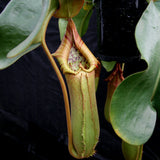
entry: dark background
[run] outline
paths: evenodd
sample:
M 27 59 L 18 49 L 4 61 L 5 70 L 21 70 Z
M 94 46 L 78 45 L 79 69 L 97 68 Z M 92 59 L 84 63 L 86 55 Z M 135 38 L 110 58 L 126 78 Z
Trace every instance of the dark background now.
M 5 160 L 13 159 L 20 160 L 46 160 L 57 159 L 70 160 L 74 159 L 69 155 L 67 147 L 67 133 L 65 113 L 62 92 L 57 77 L 48 60 L 41 46 L 35 50 L 29 53 L 24 56 L 14 64 L 8 68 L 0 71 L 0 155 L 0 159 Z M 134 30 L 139 18 L 148 4 L 143 0 L 120 0 L 116 1 L 110 0 L 97 1 L 94 12 L 91 18 L 89 28 L 86 34 L 83 38 L 85 42 L 94 54 L 101 59 L 110 61 L 113 60 L 126 63 L 124 74 L 126 76 L 136 71 L 143 70 L 146 66 L 145 62 L 140 61 L 140 55 L 137 49 L 134 37 Z M 99 160 L 122 160 L 124 159 L 121 152 L 121 141 L 115 134 L 111 127 L 104 118 L 104 113 L 103 113 L 106 96 L 107 85 L 104 80 L 109 74 L 103 68 L 100 77 L 100 82 L 97 93 L 97 99 L 101 130 L 99 142 L 96 148 L 97 154 L 88 159 Z M 160 125 L 158 119 L 154 133 L 150 140 L 144 146 L 143 160 L 159 160 L 160 156 L 159 149 L 160 145 L 158 143 L 160 132 Z M 57 19 L 53 18 L 50 23 L 47 32 L 47 42 L 49 49 L 53 52 L 57 49 L 60 43 L 58 26 L 57 25 Z M 9 0 L 0 0 L 0 13 L 9 1 Z

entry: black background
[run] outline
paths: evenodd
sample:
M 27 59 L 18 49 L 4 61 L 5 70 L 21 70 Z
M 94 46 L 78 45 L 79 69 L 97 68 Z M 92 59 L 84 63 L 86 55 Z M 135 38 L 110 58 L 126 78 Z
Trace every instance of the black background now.
M 8 68 L 0 71 L 0 155 L 2 160 L 16 159 L 17 160 L 44 160 L 59 159 L 68 160 L 74 159 L 69 155 L 67 147 L 67 132 L 64 106 L 62 92 L 57 77 L 48 60 L 41 46 L 35 50 L 29 53 L 24 56 L 14 64 Z M 83 38 L 85 42 L 95 55 L 103 60 L 116 60 L 120 62 L 126 62 L 126 65 L 124 75 L 126 76 L 136 71 L 144 69 L 146 66 L 145 62 L 139 60 L 140 56 L 134 38 L 134 32 L 136 24 L 147 4 L 146 4 L 145 0 L 121 0 L 117 1 L 109 0 L 98 1 L 98 0 L 94 10 L 87 33 Z M 104 118 L 104 113 L 103 113 L 106 96 L 107 85 L 104 80 L 109 74 L 103 68 L 100 77 L 100 82 L 97 93 L 97 99 L 101 130 L 99 142 L 96 148 L 97 154 L 88 159 L 107 160 L 122 160 L 124 159 L 121 152 L 121 140 L 116 136 L 111 127 Z M 158 121 L 153 135 L 144 147 L 143 160 L 156 160 L 160 159 L 159 149 L 160 145 L 158 143 L 160 131 L 159 126 L 159 121 Z M 57 25 L 57 19 L 52 18 L 47 31 L 47 42 L 49 49 L 53 52 L 57 49 L 60 43 L 58 26 Z M 0 12 L 10 0 L 0 0 Z

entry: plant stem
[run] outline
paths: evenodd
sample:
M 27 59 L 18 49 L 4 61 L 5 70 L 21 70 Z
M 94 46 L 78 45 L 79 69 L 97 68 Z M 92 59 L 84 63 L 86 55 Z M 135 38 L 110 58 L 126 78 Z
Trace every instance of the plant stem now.
M 72 145 L 72 131 L 71 122 L 70 109 L 69 104 L 68 95 L 65 83 L 61 73 L 55 61 L 50 52 L 48 48 L 45 40 L 45 36 L 43 36 L 42 42 L 42 46 L 52 66 L 56 73 L 60 83 L 62 90 L 64 100 L 66 115 L 67 126 L 68 136 L 68 143 Z

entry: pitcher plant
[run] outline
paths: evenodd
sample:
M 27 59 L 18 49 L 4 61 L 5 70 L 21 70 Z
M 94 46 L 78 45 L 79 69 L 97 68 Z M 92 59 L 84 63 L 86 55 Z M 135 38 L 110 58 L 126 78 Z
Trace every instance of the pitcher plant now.
M 76 27 L 72 19 L 69 19 L 67 27 L 66 32 L 60 46 L 57 51 L 52 55 L 57 58 L 67 82 L 67 86 L 68 86 L 71 105 L 71 130 L 69 134 L 71 138 L 68 145 L 71 155 L 77 158 L 85 158 L 90 156 L 96 153 L 94 149 L 98 141 L 99 135 L 99 121 L 97 107 L 95 91 L 95 70 L 97 66 L 98 68 L 99 63 L 97 59 L 93 55 L 84 43 L 77 32 Z

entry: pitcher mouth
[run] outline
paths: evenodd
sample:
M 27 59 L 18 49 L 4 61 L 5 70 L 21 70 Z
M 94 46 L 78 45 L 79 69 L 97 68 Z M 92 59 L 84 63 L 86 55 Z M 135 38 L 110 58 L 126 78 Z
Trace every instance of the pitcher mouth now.
M 67 29 L 66 27 L 66 32 L 61 43 L 61 44 L 55 53 L 53 54 L 52 55 L 57 58 L 60 64 L 62 70 L 64 74 L 66 73 L 75 74 L 79 73 L 82 70 L 86 72 L 90 72 L 94 70 L 97 66 L 98 67 L 99 62 L 94 56 L 82 40 L 78 33 L 75 25 L 72 19 L 69 19 L 68 22 Z
M 81 67 L 82 71 L 84 69 L 87 69 L 85 70 L 89 69 L 90 66 L 88 62 L 84 56 L 79 52 L 80 51 L 76 49 L 74 43 L 70 51 L 68 59 L 68 64 L 71 70 L 75 71 L 75 72 L 79 70 Z

